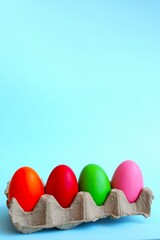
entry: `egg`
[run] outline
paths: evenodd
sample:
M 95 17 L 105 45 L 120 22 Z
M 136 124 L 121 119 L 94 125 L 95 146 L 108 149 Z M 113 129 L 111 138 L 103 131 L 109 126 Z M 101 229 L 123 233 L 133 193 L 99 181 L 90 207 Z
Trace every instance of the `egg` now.
M 39 176 L 32 168 L 28 167 L 21 167 L 16 171 L 11 179 L 9 186 L 8 193 L 8 199 L 9 203 L 11 202 L 12 198 L 15 198 L 23 209 L 25 211 L 32 211 L 39 199 L 44 193 L 44 187 L 42 182 Z
M 111 190 L 111 186 L 108 177 L 103 169 L 99 166 L 95 164 L 87 164 L 82 170 L 80 174 L 79 181 L 79 190 L 82 191 L 89 192 L 97 205 L 102 205 L 106 199 Z
M 119 189 L 123 191 L 125 195 L 128 200 L 128 202 L 132 203 L 136 201 L 143 187 L 143 178 L 142 173 L 139 167 L 134 161 L 130 160 L 126 160 L 119 165 L 115 171 L 112 178 L 111 183 L 112 188 L 114 188 Z
M 55 198 L 62 207 L 65 208 L 69 207 L 74 199 L 78 192 L 78 184 L 77 179 L 75 174 L 71 168 L 65 165 L 59 165 L 53 169 L 49 176 L 47 181 L 45 190 L 46 194 L 49 194 L 55 197 Z

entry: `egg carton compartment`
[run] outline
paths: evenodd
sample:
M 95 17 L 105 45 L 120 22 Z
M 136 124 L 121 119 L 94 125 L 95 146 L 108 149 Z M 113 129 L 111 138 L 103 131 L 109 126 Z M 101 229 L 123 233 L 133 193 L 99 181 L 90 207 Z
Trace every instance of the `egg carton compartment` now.
M 99 219 L 109 217 L 117 219 L 121 217 L 135 215 L 142 215 L 146 217 L 146 218 L 150 216 L 151 209 L 151 205 L 153 198 L 152 191 L 148 188 L 143 188 L 136 202 L 134 203 L 129 203 L 125 196 L 124 192 L 120 190 L 116 189 L 112 189 L 110 193 L 105 201 L 103 205 L 99 206 L 96 205 L 91 195 L 87 192 L 78 192 L 74 200 L 69 208 L 62 208 L 56 200 L 52 195 L 44 194 L 39 200 L 32 212 L 25 212 L 20 206 L 14 197 L 9 205 L 7 200 L 7 205 L 9 208 L 9 213 L 11 220 L 13 224 L 17 230 L 23 233 L 30 233 L 38 231 L 44 229 L 54 228 L 63 229 L 67 229 L 72 228 L 82 223 L 87 222 L 94 222 Z

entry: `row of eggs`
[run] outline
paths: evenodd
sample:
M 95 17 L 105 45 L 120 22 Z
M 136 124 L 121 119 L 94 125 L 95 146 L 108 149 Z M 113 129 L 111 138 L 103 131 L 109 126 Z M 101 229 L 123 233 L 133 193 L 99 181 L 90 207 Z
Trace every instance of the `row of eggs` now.
M 115 171 L 111 180 L 111 182 L 103 168 L 98 165 L 94 164 L 89 164 L 84 167 L 80 174 L 78 182 L 75 174 L 71 168 L 65 165 L 59 165 L 54 168 L 50 174 L 48 178 L 45 187 L 39 175 L 30 167 L 22 167 L 17 170 L 12 177 L 9 185 L 8 194 L 8 200 L 10 204 L 12 198 L 14 197 L 25 211 L 32 211 L 39 199 L 43 194 L 48 194 L 53 195 L 60 205 L 64 208 L 66 208 L 70 206 L 72 202 L 78 191 L 82 191 L 89 192 L 97 205 L 99 206 L 103 204 L 110 192 L 112 188 L 114 188 L 122 190 L 128 200 L 128 202 L 132 203 L 136 201 L 143 187 L 143 177 L 141 171 L 139 167 L 134 161 L 130 160 L 126 160 L 119 165 Z

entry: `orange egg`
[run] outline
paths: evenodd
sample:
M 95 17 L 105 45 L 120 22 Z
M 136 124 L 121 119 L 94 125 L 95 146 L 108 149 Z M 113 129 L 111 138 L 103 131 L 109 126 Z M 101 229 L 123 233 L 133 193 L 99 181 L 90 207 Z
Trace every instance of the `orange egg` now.
M 14 174 L 10 182 L 9 187 L 8 193 L 8 197 L 9 203 L 13 197 L 14 198 L 15 198 L 23 209 L 25 210 L 23 211 L 32 211 L 34 207 L 38 201 L 40 197 L 44 194 L 44 187 L 42 182 L 39 176 L 32 168 L 28 167 L 21 167 L 23 168 L 19 168 Z

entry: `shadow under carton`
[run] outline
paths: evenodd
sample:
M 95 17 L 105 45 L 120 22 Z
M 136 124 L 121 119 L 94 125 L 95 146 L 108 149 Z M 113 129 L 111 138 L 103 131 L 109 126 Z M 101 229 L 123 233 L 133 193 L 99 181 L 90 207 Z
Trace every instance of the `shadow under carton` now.
M 97 206 L 94 201 L 90 194 L 86 192 L 78 192 L 74 200 L 69 208 L 62 208 L 53 196 L 45 194 L 39 200 L 32 212 L 25 212 L 20 206 L 15 198 L 13 198 L 10 204 L 9 209 L 9 213 L 12 222 L 15 227 L 19 231 L 23 233 L 29 233 L 38 231 L 44 229 L 48 228 L 52 228 L 67 229 L 72 228 L 82 223 L 87 222 L 95 221 L 99 219 L 109 217 L 114 218 L 118 218 L 126 216 L 135 215 L 142 215 L 146 217 L 150 217 L 151 205 L 153 198 L 152 191 L 148 188 L 143 188 L 136 202 L 134 203 L 129 203 L 124 194 L 123 191 L 116 189 L 112 189 L 109 195 L 103 205 Z

